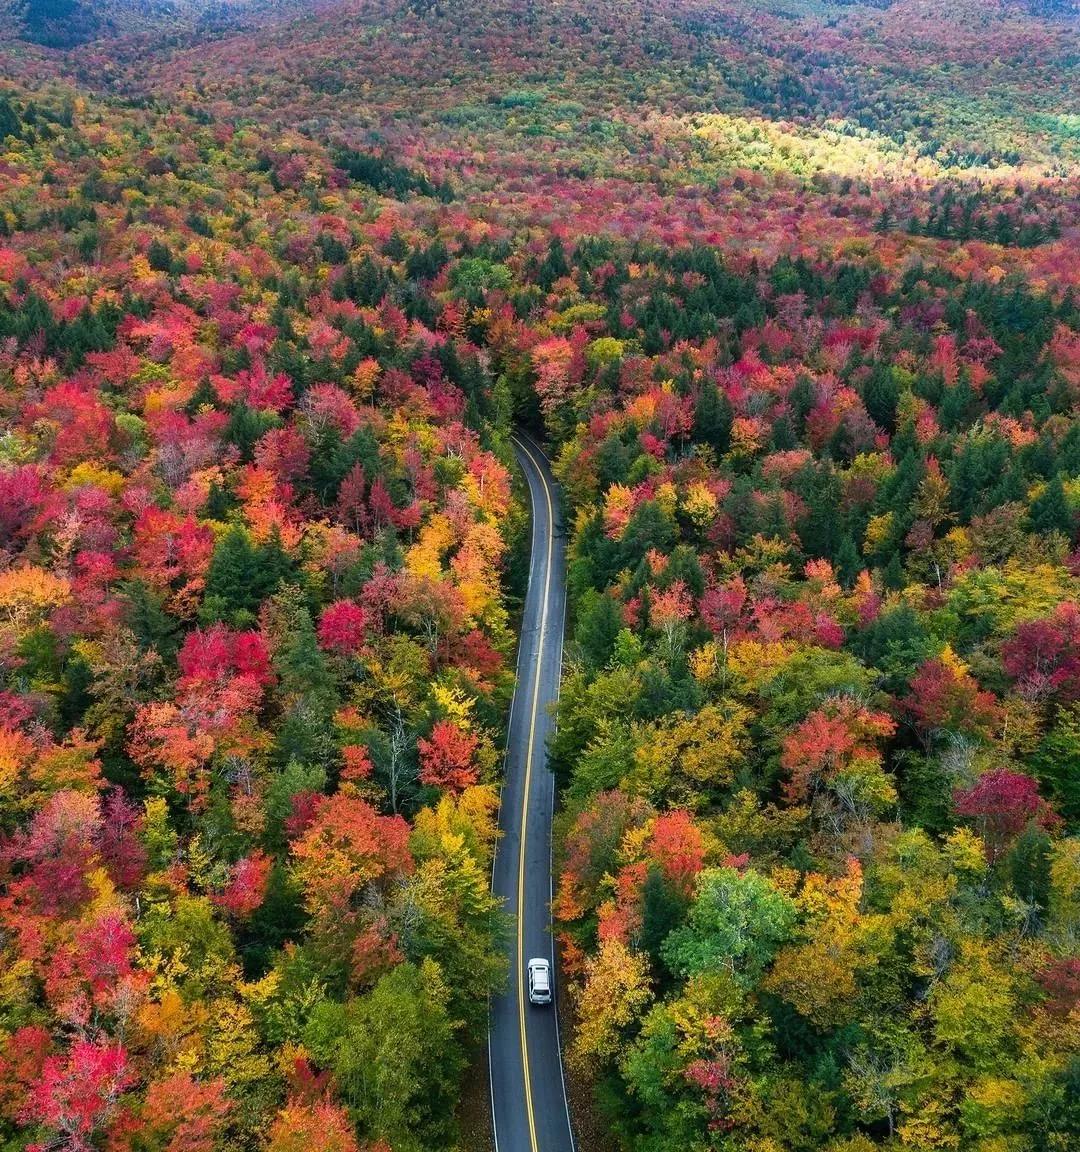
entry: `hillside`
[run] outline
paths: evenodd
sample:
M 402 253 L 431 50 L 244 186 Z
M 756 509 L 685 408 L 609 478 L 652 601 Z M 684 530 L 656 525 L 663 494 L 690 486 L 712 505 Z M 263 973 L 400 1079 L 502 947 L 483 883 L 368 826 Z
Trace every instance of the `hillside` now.
M 991 240 L 1023 231 L 1023 247 L 1039 247 L 1076 223 L 1077 208 L 1070 184 L 1080 153 L 1071 107 L 1080 94 L 1074 59 L 1076 30 L 1067 23 L 1033 21 L 1020 6 L 969 0 L 954 4 L 907 0 L 882 11 L 857 5 L 805 4 L 795 13 L 780 5 L 661 3 L 630 0 L 615 13 L 578 0 L 556 6 L 531 6 L 490 0 L 462 6 L 369 1 L 321 6 L 318 19 L 302 16 L 203 46 L 165 51 L 151 75 L 141 67 L 139 55 L 91 48 L 77 56 L 85 74 L 119 92 L 177 100 L 197 92 L 200 106 L 221 118 L 239 114 L 353 147 L 373 149 L 458 190 L 470 210 L 521 228 L 539 219 L 570 236 L 600 229 L 667 242 L 724 238 L 725 246 L 771 259 L 794 244 L 808 253 L 883 221 L 889 229 L 954 232 L 962 216 L 943 225 L 940 205 L 972 202 L 973 238 Z M 1040 275 L 1052 275 L 1063 244 L 1039 250 Z

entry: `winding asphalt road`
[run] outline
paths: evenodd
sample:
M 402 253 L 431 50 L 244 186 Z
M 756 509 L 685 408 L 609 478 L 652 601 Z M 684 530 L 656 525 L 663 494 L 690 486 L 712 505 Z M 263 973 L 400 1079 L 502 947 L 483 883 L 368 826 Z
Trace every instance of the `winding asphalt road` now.
M 500 819 L 503 834 L 493 866 L 493 889 L 514 919 L 515 929 L 510 942 L 510 989 L 492 1002 L 488 1048 L 493 1120 L 497 1152 L 574 1152 L 561 1060 L 556 1006 L 532 1007 L 528 1000 L 524 966 L 532 957 L 547 957 L 556 971 L 549 907 L 552 898 L 551 829 L 555 790 L 553 777 L 546 763 L 546 742 L 554 723 L 548 707 L 557 699 L 561 674 L 565 608 L 565 544 L 555 482 L 542 450 L 524 434 L 516 434 L 513 446 L 529 486 L 532 509 L 531 565 L 518 654 L 516 689 L 511 709 Z

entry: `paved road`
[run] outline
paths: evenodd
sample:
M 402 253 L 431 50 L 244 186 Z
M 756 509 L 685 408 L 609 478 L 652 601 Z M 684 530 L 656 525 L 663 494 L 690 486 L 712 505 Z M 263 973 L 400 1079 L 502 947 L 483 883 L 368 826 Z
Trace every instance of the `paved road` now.
M 517 685 L 510 718 L 500 820 L 502 832 L 493 870 L 493 887 L 516 922 L 510 945 L 510 983 L 508 992 L 492 1002 L 489 1047 L 493 1121 L 498 1152 L 574 1152 L 563 1078 L 556 1007 L 534 1007 L 529 1004 L 523 973 L 529 957 L 547 957 L 554 964 L 553 940 L 550 929 L 551 871 L 551 826 L 555 783 L 546 763 L 545 744 L 553 723 L 547 706 L 557 698 L 561 671 L 565 606 L 565 550 L 556 486 L 543 453 L 530 438 L 515 436 L 515 450 L 529 486 L 533 515 L 530 577 L 524 612 L 517 668 Z

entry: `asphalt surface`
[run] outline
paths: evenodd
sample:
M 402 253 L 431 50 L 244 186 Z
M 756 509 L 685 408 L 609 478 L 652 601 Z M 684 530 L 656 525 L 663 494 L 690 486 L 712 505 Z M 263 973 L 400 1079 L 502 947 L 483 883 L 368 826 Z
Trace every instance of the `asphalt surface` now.
M 493 1120 L 497 1152 L 574 1152 L 563 1073 L 556 1006 L 530 1006 L 524 969 L 530 957 L 547 957 L 557 984 L 550 910 L 552 893 L 551 846 L 554 782 L 546 762 L 546 741 L 554 725 L 549 706 L 557 699 L 561 673 L 565 609 L 565 542 L 556 485 L 541 449 L 523 433 L 515 436 L 515 452 L 528 483 L 532 507 L 531 567 L 518 654 L 517 683 L 510 719 L 500 817 L 502 833 L 493 868 L 493 889 L 515 920 L 510 942 L 510 979 L 508 992 L 492 1001 L 489 1040 L 489 1059 Z

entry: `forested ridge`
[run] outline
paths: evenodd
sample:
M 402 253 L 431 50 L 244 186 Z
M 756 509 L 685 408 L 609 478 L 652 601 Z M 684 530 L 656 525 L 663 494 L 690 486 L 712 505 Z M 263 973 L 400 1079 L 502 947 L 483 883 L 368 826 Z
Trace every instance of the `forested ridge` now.
M 516 423 L 546 441 L 566 500 L 571 616 L 553 762 L 560 792 L 554 910 L 569 1005 L 567 1063 L 615 1146 L 647 1152 L 1066 1152 L 1080 1144 L 1080 325 L 1077 28 L 1065 6 L 900 0 L 888 5 L 630 0 L 625 5 L 366 1 L 314 6 L 265 4 L 192 22 L 188 8 L 53 47 L 4 39 L 0 89 L 0 1148 L 116 1152 L 471 1152 L 483 1138 L 460 1126 L 512 925 L 489 892 L 517 612 L 528 572 L 528 512 L 508 440 Z

